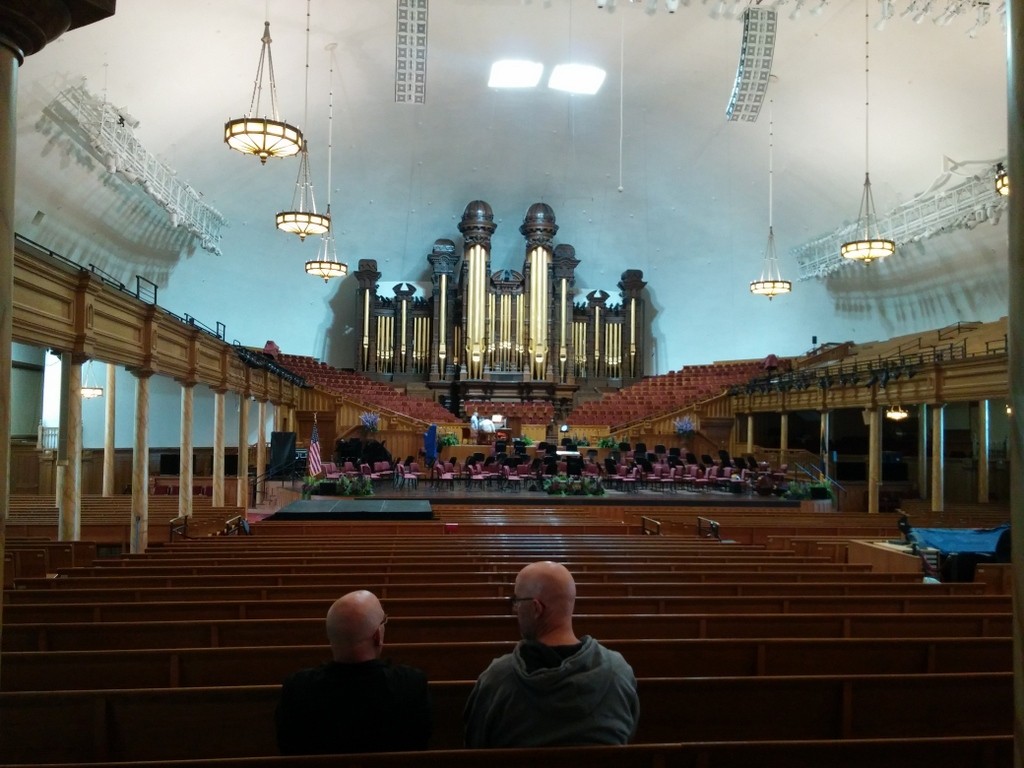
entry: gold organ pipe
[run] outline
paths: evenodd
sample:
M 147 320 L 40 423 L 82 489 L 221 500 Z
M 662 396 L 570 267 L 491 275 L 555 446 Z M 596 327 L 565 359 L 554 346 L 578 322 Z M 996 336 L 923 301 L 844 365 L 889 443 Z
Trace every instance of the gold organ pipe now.
M 522 370 L 523 366 L 523 355 L 525 332 L 525 294 L 522 293 L 516 296 L 517 315 L 516 352 L 516 364 L 517 370 Z
M 400 349 L 399 370 L 405 373 L 406 369 L 407 328 L 407 313 L 408 301 L 403 299 L 401 303 Z
M 490 315 L 490 337 L 487 343 L 487 356 L 491 366 L 494 367 L 495 363 L 495 344 L 497 343 L 498 329 L 496 325 L 498 321 L 496 315 L 498 297 L 491 293 L 487 293 L 487 305 Z
M 447 292 L 446 288 L 447 278 L 447 274 L 440 274 L 440 305 L 439 314 L 440 316 L 438 334 L 439 338 L 438 355 L 440 376 L 443 378 L 445 374 L 445 360 L 447 355 L 446 342 L 446 335 L 447 325 L 446 321 L 447 299 Z
M 601 334 L 600 315 L 600 307 L 595 305 L 594 310 L 594 371 L 595 375 L 599 375 L 600 365 L 600 338 Z
M 370 299 L 369 290 L 364 290 L 363 295 L 363 336 L 362 340 L 363 352 L 363 370 L 369 369 L 369 336 L 370 330 L 369 326 L 370 318 Z
M 630 376 L 635 378 L 636 372 L 635 368 L 636 346 L 636 298 L 630 298 L 630 316 L 631 320 L 630 331 Z

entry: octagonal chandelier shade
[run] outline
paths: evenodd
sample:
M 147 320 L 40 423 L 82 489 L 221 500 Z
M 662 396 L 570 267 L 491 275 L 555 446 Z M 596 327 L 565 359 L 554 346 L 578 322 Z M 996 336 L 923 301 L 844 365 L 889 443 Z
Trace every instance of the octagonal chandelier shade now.
M 269 157 L 288 157 L 299 153 L 303 145 L 303 137 L 300 129 L 280 119 L 278 108 L 271 50 L 270 22 L 265 21 L 261 52 L 248 115 L 243 118 L 227 120 L 224 127 L 224 141 L 232 149 L 259 157 L 263 165 Z M 265 67 L 268 74 L 271 111 L 271 116 L 260 116 L 260 111 Z
M 865 0 L 865 178 L 860 207 L 855 233 L 856 239 L 841 244 L 840 255 L 845 259 L 861 262 L 865 264 L 895 254 L 896 246 L 894 241 L 882 236 L 879 231 L 876 212 L 872 194 L 869 169 L 869 49 L 869 2 Z

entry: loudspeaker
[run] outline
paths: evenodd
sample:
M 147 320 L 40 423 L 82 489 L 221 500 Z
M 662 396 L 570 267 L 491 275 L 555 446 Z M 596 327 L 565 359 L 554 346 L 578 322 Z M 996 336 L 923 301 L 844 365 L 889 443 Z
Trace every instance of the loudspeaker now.
M 271 432 L 271 454 L 269 475 L 271 479 L 281 476 L 290 476 L 295 460 L 296 432 Z

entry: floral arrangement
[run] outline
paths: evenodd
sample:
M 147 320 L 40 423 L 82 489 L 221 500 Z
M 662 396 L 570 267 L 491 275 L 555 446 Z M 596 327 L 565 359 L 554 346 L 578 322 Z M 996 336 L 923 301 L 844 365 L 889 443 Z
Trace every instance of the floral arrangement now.
M 363 430 L 369 433 L 373 433 L 379 431 L 380 425 L 380 414 L 373 412 L 362 412 L 359 417 Z
M 690 416 L 684 416 L 674 420 L 673 425 L 678 436 L 685 437 L 692 437 L 696 432 L 694 422 Z
M 605 436 L 600 438 L 598 442 L 597 447 L 602 448 L 616 448 L 618 444 L 614 437 L 610 436 Z
M 439 434 L 439 446 L 455 446 L 460 444 L 459 437 L 452 432 L 447 432 Z
M 374 492 L 371 479 L 363 476 L 349 477 L 343 475 L 334 480 L 324 481 L 317 477 L 309 476 L 305 478 L 301 488 L 301 495 L 303 499 L 309 499 L 314 495 L 331 495 L 354 497 L 372 496 Z M 333 493 L 325 494 L 324 491 L 333 488 Z
M 548 495 L 571 496 L 604 496 L 605 492 L 600 477 L 570 477 L 561 473 L 543 481 L 543 489 Z

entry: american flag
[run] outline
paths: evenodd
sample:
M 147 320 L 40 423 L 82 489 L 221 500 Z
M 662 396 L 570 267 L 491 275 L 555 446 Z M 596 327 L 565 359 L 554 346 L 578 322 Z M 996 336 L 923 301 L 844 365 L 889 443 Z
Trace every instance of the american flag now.
M 321 458 L 318 429 L 318 423 L 314 420 L 308 451 L 307 468 L 307 473 L 311 476 L 316 476 L 320 475 L 323 469 Z

